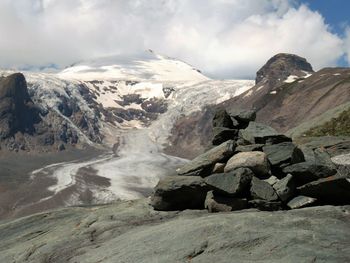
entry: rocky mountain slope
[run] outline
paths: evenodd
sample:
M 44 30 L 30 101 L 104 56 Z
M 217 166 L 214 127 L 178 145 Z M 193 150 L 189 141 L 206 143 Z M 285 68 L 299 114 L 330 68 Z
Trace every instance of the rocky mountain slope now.
M 294 137 L 299 137 L 312 128 L 323 124 L 338 116 L 349 108 L 350 94 L 350 69 L 346 68 L 326 68 L 314 73 L 311 66 L 305 59 L 294 55 L 286 54 L 278 54 L 272 58 L 258 71 L 255 86 L 251 89 L 234 98 L 228 100 L 217 106 L 232 107 L 238 107 L 246 109 L 254 109 L 257 113 L 257 121 L 271 126 L 281 132 L 285 132 Z M 177 145 L 177 147 L 169 147 L 168 152 L 184 157 L 192 157 L 201 152 L 208 146 L 209 137 L 211 136 L 211 127 L 202 125 L 208 122 L 213 116 L 216 106 L 208 106 L 203 112 L 193 112 L 191 116 L 179 119 L 175 124 L 170 140 L 172 145 Z M 193 142 L 193 137 L 197 137 L 197 143 L 196 147 L 192 143 L 191 147 L 187 147 L 188 142 Z M 187 133 L 185 129 L 195 131 L 195 134 Z

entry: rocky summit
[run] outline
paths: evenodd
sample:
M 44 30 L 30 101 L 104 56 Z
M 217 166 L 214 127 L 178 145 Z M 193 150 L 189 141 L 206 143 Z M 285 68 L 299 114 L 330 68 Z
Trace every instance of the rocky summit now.
M 300 148 L 294 144 L 290 138 L 265 125 L 255 122 L 256 114 L 251 111 L 219 109 L 213 117 L 213 127 L 229 130 L 236 128 L 236 133 L 215 133 L 213 140 L 213 148 L 197 157 L 178 170 L 178 176 L 162 178 L 155 188 L 151 203 L 156 210 L 172 210 L 198 208 L 205 208 L 210 212 L 224 212 L 252 208 L 267 211 L 294 209 L 316 205 L 350 205 L 350 178 L 348 174 L 344 175 L 338 173 L 335 165 L 326 151 L 318 148 Z M 216 145 L 220 137 L 221 145 Z

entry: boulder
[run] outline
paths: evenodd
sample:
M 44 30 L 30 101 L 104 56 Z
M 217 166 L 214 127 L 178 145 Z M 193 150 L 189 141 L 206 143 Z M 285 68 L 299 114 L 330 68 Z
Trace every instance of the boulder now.
M 290 209 L 297 209 L 310 206 L 316 203 L 317 201 L 317 199 L 311 197 L 303 196 L 297 196 L 288 202 L 287 205 Z
M 228 113 L 231 118 L 232 119 L 238 121 L 239 125 L 240 123 L 240 128 L 245 128 L 248 124 L 249 122 L 254 121 L 255 121 L 256 117 L 256 112 L 253 110 L 235 109 L 230 109 L 229 108 Z
M 234 126 L 230 116 L 225 109 L 221 108 L 217 110 L 216 111 L 214 115 L 212 123 L 213 127 L 221 127 L 230 128 L 234 128 Z
M 272 186 L 265 182 L 255 177 L 253 177 L 251 181 L 251 186 L 250 190 L 251 196 L 255 199 L 270 201 L 277 201 L 278 199 L 278 197 L 275 191 Z
M 272 145 L 267 145 L 263 147 L 263 151 L 265 152 L 270 163 L 273 167 L 278 167 L 284 164 L 292 164 L 302 162 L 304 161 L 304 157 L 303 152 L 299 149 L 291 142 L 285 142 L 281 143 Z
M 213 135 L 212 144 L 215 145 L 219 145 L 224 142 L 230 140 L 235 140 L 238 134 L 238 130 L 235 129 L 231 129 L 223 127 L 214 127 L 213 130 Z
M 213 188 L 217 192 L 229 196 L 244 196 L 245 192 L 249 193 L 249 188 L 251 181 L 252 177 L 254 176 L 253 172 L 249 169 L 245 168 L 238 168 L 238 169 L 228 172 L 229 173 L 214 174 L 205 178 L 205 183 Z
M 294 179 L 295 179 L 297 186 L 299 186 L 319 179 L 322 178 L 328 177 L 335 174 L 337 172 L 335 168 L 324 163 L 318 162 L 320 163 L 314 162 L 302 162 L 300 163 L 294 164 L 286 167 L 283 169 L 283 173 L 288 174 L 292 174 Z
M 343 176 L 332 176 L 330 177 L 324 178 L 304 185 L 298 188 L 299 193 L 306 196 L 315 198 L 325 204 L 333 204 L 350 205 L 350 178 Z
M 270 201 L 262 200 L 256 199 L 258 200 L 250 200 L 248 203 L 249 206 L 256 208 L 262 211 L 274 211 L 281 210 L 281 202 L 277 201 Z
M 252 151 L 254 152 L 241 152 L 236 154 L 228 160 L 228 161 L 225 167 L 224 171 L 227 172 L 231 171 L 240 167 L 243 167 L 251 169 L 256 175 L 256 176 L 261 177 L 268 175 L 270 170 L 269 165 L 266 154 L 262 152 L 256 151 Z
M 236 147 L 236 151 L 237 153 L 239 152 L 243 152 L 258 151 L 262 151 L 264 144 L 252 144 L 248 145 L 240 145 Z
M 291 141 L 291 139 L 283 134 L 277 132 L 276 130 L 269 126 L 260 123 L 254 122 L 250 122 L 247 128 L 243 130 L 240 130 L 239 135 L 240 138 L 248 144 L 277 144 L 282 142 Z
M 214 167 L 212 172 L 213 174 L 218 173 L 222 173 L 224 172 L 224 168 L 226 164 L 224 163 L 216 163 Z
M 207 193 L 210 189 L 210 187 L 206 185 L 204 181 L 201 177 L 195 176 L 169 176 L 160 180 L 156 186 L 153 194 L 151 198 L 151 204 L 155 210 L 168 211 L 174 210 L 195 209 L 204 209 L 204 203 Z
M 295 191 L 296 185 L 295 187 L 295 183 L 291 174 L 289 174 L 274 184 L 273 187 L 275 191 L 281 200 L 284 202 L 288 201 L 293 195 Z
M 226 212 L 245 209 L 246 208 L 248 203 L 246 199 L 232 198 L 220 196 L 216 194 L 212 191 L 208 191 L 205 202 L 205 208 L 210 212 Z
M 216 163 L 225 161 L 229 159 L 234 153 L 235 147 L 235 142 L 232 140 L 228 140 L 230 141 L 225 142 L 220 145 L 215 147 L 201 155 L 198 156 L 194 159 L 177 170 L 178 175 L 183 175 L 202 176 L 204 177 L 210 175 Z

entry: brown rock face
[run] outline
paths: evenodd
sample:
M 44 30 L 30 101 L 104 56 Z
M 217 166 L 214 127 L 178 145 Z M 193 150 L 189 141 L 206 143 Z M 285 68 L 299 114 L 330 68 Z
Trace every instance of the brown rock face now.
M 264 80 L 270 82 L 271 85 L 274 85 L 280 81 L 284 80 L 289 76 L 294 74 L 298 74 L 300 71 L 313 72 L 312 65 L 305 60 L 307 59 L 291 54 L 281 53 L 274 56 L 270 59 L 267 62 L 257 73 L 256 78 L 256 84 L 258 84 Z
M 17 73 L 9 76 L 0 80 L 0 139 L 4 139 L 13 136 L 16 132 L 28 133 L 30 134 L 34 132 L 34 124 L 40 122 L 39 112 L 30 98 L 27 87 L 26 81 L 24 77 L 21 73 Z

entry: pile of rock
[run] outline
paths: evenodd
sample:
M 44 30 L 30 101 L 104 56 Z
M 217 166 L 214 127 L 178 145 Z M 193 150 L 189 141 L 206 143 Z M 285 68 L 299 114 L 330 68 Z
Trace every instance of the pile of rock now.
M 328 154 L 320 149 L 300 148 L 295 145 L 289 137 L 279 133 L 271 127 L 255 122 L 256 115 L 254 111 L 221 109 L 216 112 L 213 122 L 213 148 L 189 162 L 184 166 L 177 170 L 178 175 L 166 177 L 160 180 L 155 189 L 151 199 L 152 206 L 158 210 L 207 209 L 211 212 L 230 211 L 243 209 L 252 207 L 269 211 L 284 209 L 294 209 L 314 205 L 337 205 L 350 204 L 350 177 L 339 175 Z

